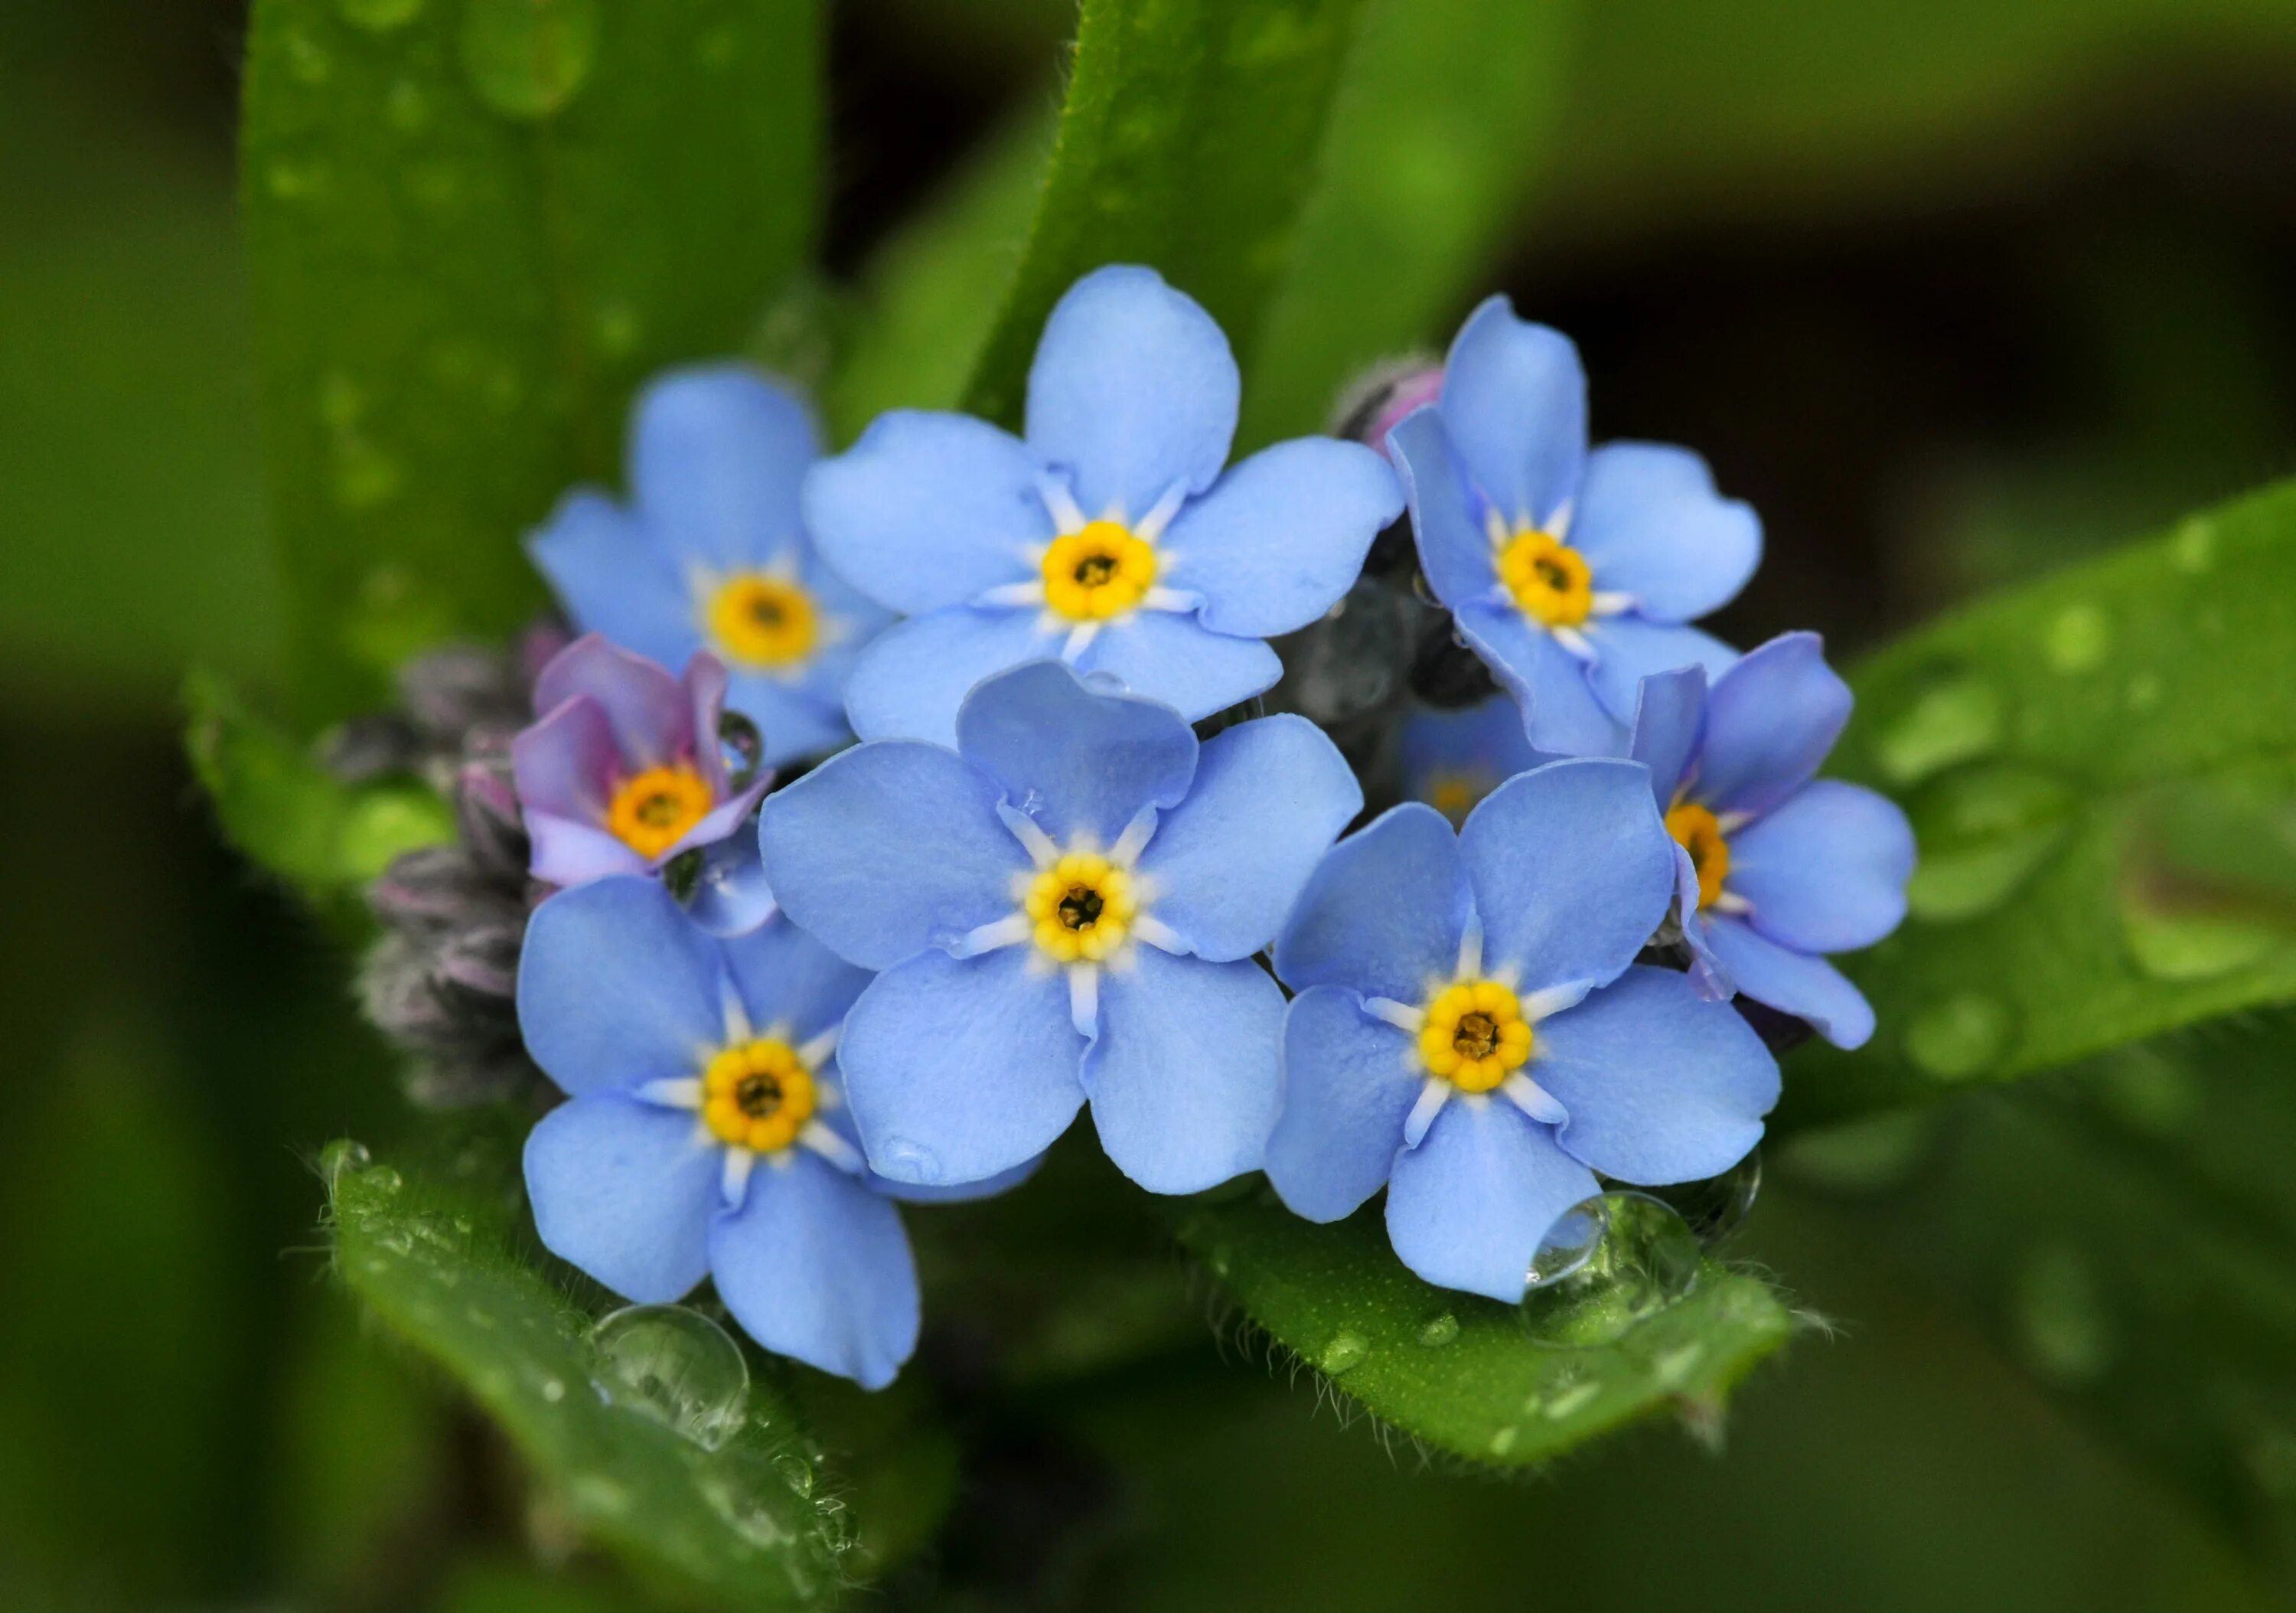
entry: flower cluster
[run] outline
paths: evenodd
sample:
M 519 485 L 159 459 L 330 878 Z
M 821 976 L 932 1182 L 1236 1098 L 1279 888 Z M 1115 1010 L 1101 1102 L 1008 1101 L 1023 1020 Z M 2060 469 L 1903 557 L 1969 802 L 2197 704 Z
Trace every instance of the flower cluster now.
M 825 458 L 801 404 L 777 383 L 731 368 L 672 374 L 638 401 L 627 502 L 573 493 L 531 545 L 582 637 L 544 668 L 509 758 L 535 909 L 516 951 L 516 1014 L 526 1052 L 568 1096 L 529 1140 L 527 1181 L 544 1243 L 632 1300 L 673 1300 L 709 1277 L 732 1315 L 765 1346 L 875 1387 L 914 1346 L 921 1302 L 896 1199 L 978 1197 L 1019 1182 L 1084 1109 L 1114 1165 L 1152 1193 L 1193 1193 L 1259 1170 L 1295 1214 L 1332 1221 L 1380 1194 L 1398 1255 L 1430 1282 L 1517 1301 L 1545 1234 L 1606 1183 L 1680 1184 L 1728 1171 L 1757 1144 L 1781 1076 L 1734 992 L 1856 1045 L 1873 1014 L 1824 955 L 1872 943 L 1900 918 L 1914 848 L 1901 814 L 1875 794 L 1815 778 L 1850 704 L 1810 635 L 1789 635 L 1742 657 L 1691 623 L 1732 599 L 1759 560 L 1760 524 L 1686 449 L 1587 442 L 1585 379 L 1571 343 L 1494 299 L 1473 313 L 1439 370 L 1395 373 L 1352 416 L 1369 440 L 1284 441 L 1229 465 L 1241 383 L 1224 335 L 1200 307 L 1144 267 L 1087 275 L 1051 314 L 1030 373 L 1023 433 L 958 415 L 896 411 Z M 1295 708 L 1349 715 L 1331 735 L 1284 704 L 1283 670 L 1377 654 L 1365 701 L 1295 692 Z M 1423 605 L 1398 537 L 1374 543 L 1407 509 Z

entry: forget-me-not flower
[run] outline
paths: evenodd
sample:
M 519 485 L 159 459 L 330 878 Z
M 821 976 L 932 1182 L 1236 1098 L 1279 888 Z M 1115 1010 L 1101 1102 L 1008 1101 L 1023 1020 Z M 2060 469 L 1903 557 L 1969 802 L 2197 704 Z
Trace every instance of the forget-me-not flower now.
M 1419 709 L 1405 719 L 1400 735 L 1404 795 L 1436 807 L 1456 827 L 1463 824 L 1472 808 L 1508 778 L 1553 759 L 1531 749 L 1525 734 L 1521 711 L 1511 697 L 1501 693 L 1472 706 L 1453 710 Z
M 512 780 L 531 844 L 530 874 L 546 884 L 570 886 L 618 873 L 652 873 L 683 852 L 724 841 L 747 817 L 772 782 L 767 772 L 738 785 L 729 775 L 718 730 L 727 674 L 708 653 L 695 653 L 682 679 L 593 633 L 565 647 L 544 668 L 534 690 L 540 719 L 512 741 Z
M 576 624 L 670 667 L 704 648 L 722 661 L 730 673 L 728 705 L 758 725 L 768 766 L 824 753 L 847 742 L 843 688 L 857 654 L 890 616 L 846 586 L 816 555 L 800 522 L 799 486 L 820 449 L 807 408 L 780 385 L 738 366 L 673 370 L 648 386 L 636 406 L 629 450 L 630 501 L 627 508 L 593 489 L 572 491 L 529 541 L 529 551 Z
M 952 742 L 958 705 L 974 683 L 1003 668 L 1054 655 L 1201 719 L 1271 687 L 1282 667 L 1265 638 L 1304 627 L 1337 602 L 1357 575 L 1372 539 L 1403 507 L 1394 476 L 1378 455 L 1357 444 L 1319 438 L 1278 443 L 1224 472 L 1238 415 L 1240 376 L 1223 332 L 1202 309 L 1144 267 L 1108 267 L 1082 277 L 1049 316 L 1029 375 L 1024 439 L 964 415 L 900 410 L 880 416 L 849 452 L 817 465 L 805 481 L 804 511 L 824 556 L 865 596 L 908 617 L 867 647 L 847 688 L 848 712 L 859 736 Z
M 1677 847 L 1677 890 L 1684 932 L 1717 991 L 1730 989 L 1811 1023 L 1824 1038 L 1846 1049 L 1863 1045 L 1874 1029 L 1874 1013 L 1861 992 L 1821 955 L 1870 946 L 1903 919 L 1916 844 L 1906 816 L 1891 801 L 1856 785 L 1814 778 L 1850 715 L 1851 691 L 1824 662 L 1819 637 L 1805 632 L 1784 635 L 1751 651 L 1709 687 L 1696 668 L 1652 678 L 1644 685 L 1633 737 L 1633 754 L 1649 767 L 1654 796 Z
M 1588 450 L 1585 376 L 1575 346 L 1562 333 L 1517 318 L 1505 296 L 1491 297 L 1468 319 L 1448 353 L 1439 403 L 1409 415 L 1387 438 L 1406 486 L 1422 569 L 1465 639 L 1522 705 L 1532 744 L 1547 753 L 1620 755 L 1641 677 L 1691 663 L 1718 672 L 1734 656 L 1726 645 L 1685 624 L 1728 603 L 1755 570 L 1762 548 L 1760 523 L 1747 505 L 1718 497 L 1704 460 L 1685 449 L 1624 440 Z
M 1595 1174 L 1652 1186 L 1700 1179 L 1726 1171 L 1754 1146 L 1780 1090 L 1777 1066 L 1759 1039 L 1730 1006 L 1702 998 L 1685 975 L 1633 963 L 1674 894 L 1674 850 L 1652 801 L 1646 769 L 1628 761 L 1587 759 L 1555 761 L 1510 780 L 1480 802 L 1457 835 L 1432 807 L 1406 802 L 1336 845 L 1315 872 L 1274 950 L 1277 974 L 1300 992 L 1286 1014 L 1283 1114 L 1267 1148 L 1267 1173 L 1287 1206 L 1312 1221 L 1347 1216 L 1386 1184 L 1389 1236 L 1404 1263 L 1431 1283 L 1518 1301 L 1541 1238 L 1567 1210 L 1600 1190 Z
M 1332 742 L 1304 719 L 1283 714 L 1234 725 L 1202 744 L 1172 706 L 1095 687 L 1059 662 L 1034 662 L 982 681 L 957 715 L 955 750 L 915 741 L 865 742 L 767 799 L 760 835 L 768 876 L 787 915 L 853 963 L 881 971 L 848 1016 L 841 1055 L 859 1135 L 876 1170 L 913 1183 L 964 1182 L 1014 1166 L 1048 1147 L 1089 1099 L 1103 1148 L 1119 1167 L 1152 1192 L 1193 1192 L 1258 1167 L 1277 1109 L 1283 993 L 1251 956 L 1269 942 L 1317 860 L 1362 804 L 1357 785 Z

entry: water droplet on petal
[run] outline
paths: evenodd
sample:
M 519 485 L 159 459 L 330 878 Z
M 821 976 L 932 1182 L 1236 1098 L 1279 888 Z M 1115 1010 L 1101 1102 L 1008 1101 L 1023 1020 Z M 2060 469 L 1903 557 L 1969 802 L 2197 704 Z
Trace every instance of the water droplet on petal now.
M 2050 776 L 2027 769 L 1999 765 L 1964 772 L 1942 782 L 1916 806 L 1922 856 L 1906 890 L 1910 912 L 1925 922 L 1944 923 L 1968 919 L 1995 909 L 2026 882 L 2061 845 L 2070 827 L 2076 796 L 2068 786 Z
M 1762 1161 L 1758 1150 L 1750 1152 L 1727 1172 L 1706 1180 L 1646 1189 L 1650 1195 L 1674 1208 L 1703 1247 L 1711 1248 L 1726 1240 L 1745 1222 L 1759 1194 L 1762 1179 Z
M 1883 772 L 1899 786 L 1915 783 L 1953 765 L 1988 754 L 2000 744 L 2005 726 L 2005 711 L 1998 691 L 1972 673 L 1950 672 L 1934 677 L 1886 726 L 1874 742 L 1874 754 Z
M 1424 1346 L 1439 1347 L 1454 1342 L 1460 1334 L 1460 1324 L 1456 1315 L 1449 1312 L 1444 1312 L 1432 1318 L 1423 1326 L 1417 1337 L 1418 1343 Z
M 1686 1297 L 1696 1286 L 1702 1255 L 1696 1237 L 1674 1207 L 1644 1192 L 1611 1191 L 1583 1201 L 1557 1222 L 1534 1255 L 1521 1314 L 1532 1342 L 1553 1348 L 1575 1348 L 1612 1343 L 1643 1321 Z M 1551 1397 L 1546 1414 L 1557 1415 Z
M 2020 1263 L 2013 1277 L 2012 1307 L 2019 1351 L 2041 1376 L 2067 1385 L 2094 1382 L 2109 1366 L 2113 1349 L 2099 1285 L 2087 1259 L 2075 1247 L 2050 1246 L 2032 1250 Z
M 707 1449 L 718 1449 L 741 1428 L 748 1411 L 750 1372 L 739 1347 L 725 1329 L 703 1314 L 682 1305 L 644 1304 L 620 1309 L 602 1319 L 593 1330 L 594 1381 L 607 1403 L 649 1417 Z
M 423 10 L 425 0 L 338 0 L 338 9 L 345 20 L 355 26 L 374 32 L 385 32 L 401 27 L 417 17 Z
M 464 70 L 480 97 L 499 114 L 525 121 L 547 118 L 562 109 L 581 88 L 595 62 L 601 12 L 596 0 L 470 0 L 461 33 L 461 58 Z
M 897 1180 L 922 1186 L 939 1185 L 943 1180 L 943 1168 L 935 1151 L 920 1143 L 905 1138 L 891 1138 L 885 1141 L 882 1150 L 889 1173 Z
M 2093 604 L 2077 603 L 2062 607 L 2049 622 L 2044 636 L 2044 650 L 2050 665 L 2061 673 L 2074 674 L 2091 671 L 2103 662 L 2111 648 L 2112 629 L 2110 619 L 2103 610 Z
M 1332 1337 L 1316 1362 L 1325 1374 L 1334 1377 L 1345 1373 L 1363 1360 L 1368 1350 L 1367 1343 L 1359 1334 L 1344 1330 Z
M 1980 1075 L 1995 1067 L 2007 1051 L 2014 1027 L 2014 1014 L 2005 1002 L 1976 990 L 1965 990 L 1935 1001 L 1917 1012 L 1907 1023 L 1903 1041 L 1907 1056 L 1921 1068 L 1941 1080 L 1956 1081 Z

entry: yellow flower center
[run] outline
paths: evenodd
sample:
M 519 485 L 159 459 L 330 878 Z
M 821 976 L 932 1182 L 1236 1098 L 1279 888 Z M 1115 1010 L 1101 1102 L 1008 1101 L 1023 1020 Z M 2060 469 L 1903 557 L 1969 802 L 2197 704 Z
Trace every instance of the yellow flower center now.
M 1499 577 L 1523 612 L 1547 627 L 1577 627 L 1587 620 L 1593 609 L 1591 570 L 1580 554 L 1544 531 L 1527 528 L 1517 532 L 1497 557 Z
M 1452 772 L 1434 775 L 1428 779 L 1425 787 L 1425 801 L 1450 821 L 1455 829 L 1463 826 L 1466 817 L 1491 789 L 1488 776 L 1479 773 Z
M 1663 821 L 1669 835 L 1688 852 L 1698 880 L 1700 909 L 1710 907 L 1720 897 L 1731 862 L 1727 842 L 1716 815 L 1704 806 L 1682 802 L 1668 811 Z
M 1496 980 L 1461 981 L 1439 990 L 1427 1004 L 1417 1048 L 1428 1072 L 1470 1093 L 1488 1092 L 1529 1060 L 1534 1041 L 1531 1025 L 1523 1016 L 1515 992 Z
M 799 584 L 760 573 L 742 573 L 730 578 L 717 589 L 707 610 L 711 637 L 727 661 L 749 669 L 783 669 L 805 660 L 815 648 L 818 634 L 816 613 L 811 597 Z
M 1057 614 L 1077 622 L 1108 621 L 1138 607 L 1157 577 L 1155 550 L 1119 522 L 1096 519 L 1076 532 L 1056 538 L 1047 548 L 1042 564 L 1047 605 Z
M 1023 907 L 1033 926 L 1033 940 L 1043 951 L 1062 963 L 1103 960 L 1125 942 L 1137 903 L 1130 875 L 1099 854 L 1070 852 L 1036 876 L 1024 898 Z
M 620 783 L 608 805 L 606 827 L 643 857 L 652 859 L 668 850 L 717 803 L 709 786 L 690 764 L 679 763 L 646 769 Z
M 791 1144 L 818 1107 L 818 1093 L 813 1076 L 798 1053 L 783 1040 L 766 1038 L 724 1049 L 710 1060 L 703 1074 L 702 1120 L 720 1141 L 759 1152 L 775 1152 Z

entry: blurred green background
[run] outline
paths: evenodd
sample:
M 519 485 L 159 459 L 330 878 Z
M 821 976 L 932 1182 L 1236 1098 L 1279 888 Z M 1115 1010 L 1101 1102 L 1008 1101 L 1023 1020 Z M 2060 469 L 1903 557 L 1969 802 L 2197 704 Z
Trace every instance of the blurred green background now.
M 282 636 L 264 524 L 231 158 L 240 9 L 226 0 L 0 0 L 0 883 L 9 1066 L 0 1095 L 0 1607 L 515 1609 L 632 1605 L 616 1581 L 527 1513 L 479 1429 L 359 1329 L 323 1280 L 311 1151 L 326 1137 L 402 1124 L 386 1058 L 352 1015 L 338 945 L 223 852 L 182 765 L 177 689 L 188 662 L 275 688 Z M 1259 1356 L 1201 1341 L 1041 1404 L 1052 1502 L 981 1467 L 940 1558 L 966 1605 L 1115 1608 L 1458 1606 L 1859 1609 L 2267 1607 L 2284 1597 L 2296 1466 L 2296 1108 L 2244 1118 L 2246 1156 L 2118 1242 L 2090 1247 L 2086 1206 L 2122 1200 L 2120 1154 L 2058 1145 L 2092 1122 L 2164 1136 L 2289 1073 L 2288 1035 L 2270 1024 L 1774 1152 L 1762 1204 L 1741 1248 L 1828 1320 L 1742 1394 L 1718 1452 L 1663 1427 L 1611 1442 L 1528 1485 L 1464 1477 L 1336 1420 Z M 1816 0 L 1613 0 L 1562 16 L 1554 102 L 1521 152 L 1523 213 L 1487 281 L 1582 342 L 1602 434 L 1693 441 L 1768 521 L 1770 560 L 1722 629 L 1741 642 L 1815 623 L 1844 655 L 1972 590 L 2074 559 L 2296 465 L 2296 6 L 2259 0 L 1951 0 L 1842 7 Z M 846 0 L 833 9 L 832 268 L 857 276 L 898 218 L 957 174 L 967 149 L 1046 100 L 1069 10 L 1055 0 Z M 2115 1323 L 2123 1260 L 2161 1262 L 2211 1238 L 2241 1253 L 2267 1326 L 2221 1360 Z M 2183 1375 L 2170 1413 L 2146 1422 L 2146 1389 Z M 933 1606 L 928 1576 L 908 1574 L 887 1595 Z M 1408 28 L 1409 0 L 1380 0 L 1374 27 Z

